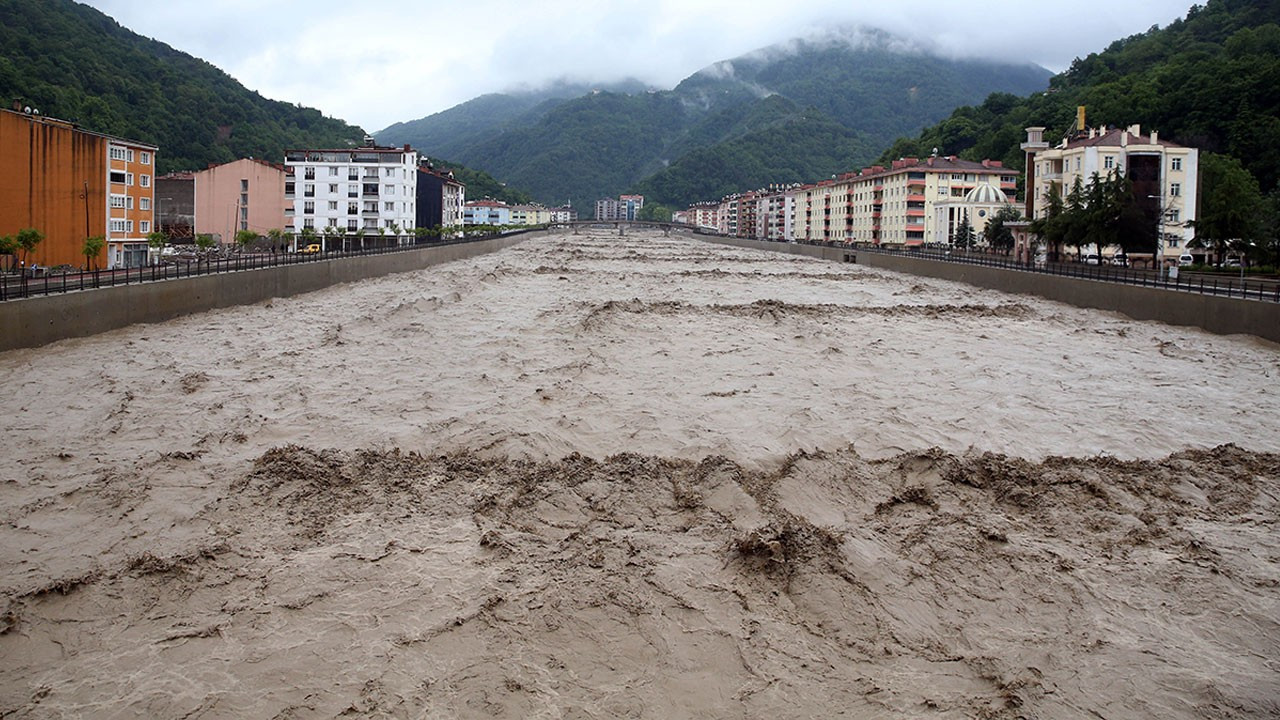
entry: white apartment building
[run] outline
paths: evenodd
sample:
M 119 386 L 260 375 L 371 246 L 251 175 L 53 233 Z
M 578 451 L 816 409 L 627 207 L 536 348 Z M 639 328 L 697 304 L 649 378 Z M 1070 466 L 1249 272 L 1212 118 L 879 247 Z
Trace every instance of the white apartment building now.
M 1198 150 L 1160 139 L 1156 131 L 1144 136 L 1138 124 L 1124 128 L 1091 128 L 1073 138 L 1065 138 L 1052 148 L 1043 139 L 1044 127 L 1027 127 L 1027 142 L 1021 146 L 1027 153 L 1028 217 L 1040 217 L 1045 213 L 1045 193 L 1053 192 L 1065 198 L 1078 178 L 1085 186 L 1096 172 L 1101 177 L 1121 172 L 1132 182 L 1137 202 L 1148 209 L 1152 216 L 1161 216 L 1159 232 L 1161 257 L 1176 259 L 1194 236 L 1194 229 L 1187 224 L 1197 218 L 1198 178 Z
M 327 150 L 289 150 L 285 155 L 286 177 L 285 189 L 287 229 L 296 236 L 309 228 L 327 244 L 330 240 L 324 237 L 360 235 L 364 245 L 383 237 L 386 244 L 410 244 L 415 225 L 418 153 L 407 145 L 401 148 L 375 146 L 371 138 L 367 138 L 364 147 Z

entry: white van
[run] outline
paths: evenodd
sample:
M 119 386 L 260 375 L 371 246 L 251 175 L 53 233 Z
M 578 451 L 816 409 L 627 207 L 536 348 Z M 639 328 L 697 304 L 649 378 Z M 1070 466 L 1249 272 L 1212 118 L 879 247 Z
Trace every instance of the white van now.
M 1194 264 L 1194 257 L 1188 253 L 1184 253 L 1179 256 L 1178 261 L 1178 265 L 1182 267 L 1188 267 Z

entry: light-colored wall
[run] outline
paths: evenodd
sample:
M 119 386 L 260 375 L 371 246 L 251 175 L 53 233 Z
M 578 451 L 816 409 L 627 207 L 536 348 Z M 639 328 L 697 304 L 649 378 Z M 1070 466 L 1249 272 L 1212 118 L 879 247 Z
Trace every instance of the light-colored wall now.
M 195 224 L 196 232 L 213 234 L 226 244 L 234 243 L 235 233 L 240 228 L 238 210 L 241 197 L 241 181 L 247 179 L 249 183 L 247 223 L 249 229 L 265 236 L 272 228 L 283 229 L 285 225 L 284 170 L 250 159 L 242 159 L 204 170 L 195 174 L 196 217 Z

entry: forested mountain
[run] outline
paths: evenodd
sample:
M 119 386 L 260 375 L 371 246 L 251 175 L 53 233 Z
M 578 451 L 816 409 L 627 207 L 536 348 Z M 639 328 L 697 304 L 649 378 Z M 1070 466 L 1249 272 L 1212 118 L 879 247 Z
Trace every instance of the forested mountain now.
M 417 148 L 430 148 L 433 154 L 452 157 L 479 141 L 512 125 L 530 125 L 562 102 L 588 93 L 595 89 L 624 93 L 637 93 L 648 89 L 638 80 L 628 80 L 596 86 L 562 80 L 538 89 L 486 94 L 425 118 L 394 124 L 374 134 L 379 140 L 390 145 L 410 144 Z
M 1054 143 L 1070 131 L 1078 105 L 1085 105 L 1089 126 L 1142 124 L 1144 132 L 1155 128 L 1162 139 L 1236 157 L 1257 179 L 1264 193 L 1276 189 L 1280 171 L 1280 3 L 1245 0 L 1212 0 L 1202 6 L 1193 6 L 1184 19 L 1112 43 L 1103 51 L 1076 60 L 1066 72 L 1051 79 L 1048 91 L 1024 97 L 1006 94 L 993 95 L 980 105 L 958 108 L 947 119 L 912 138 L 899 140 L 883 154 L 882 160 L 929 153 L 936 146 L 942 154 L 956 154 L 969 159 L 998 158 L 1021 170 L 1025 158 L 1018 146 L 1025 138 L 1025 126 L 1047 126 L 1046 139 Z
M 871 161 L 879 147 L 942 118 L 958 104 L 976 101 L 994 91 L 1026 92 L 1043 89 L 1050 73 L 1036 66 L 942 59 L 878 32 L 844 34 L 827 38 L 786 43 L 713 65 L 686 79 L 671 91 L 619 92 L 594 91 L 573 99 L 554 98 L 534 104 L 505 97 L 486 96 L 425 119 L 388 128 L 377 135 L 384 143 L 415 142 L 424 152 L 444 154 L 431 143 L 446 144 L 450 156 L 530 190 L 537 200 L 558 204 L 572 198 L 589 201 L 640 186 L 669 204 L 713 198 L 688 193 L 821 177 Z M 409 127 L 433 127 L 434 136 L 407 136 Z M 699 169 L 697 162 L 713 158 L 717 164 Z
M 158 171 L 203 168 L 210 164 L 250 156 L 278 160 L 289 147 L 342 147 L 361 140 L 365 131 L 308 107 L 264 99 L 212 65 L 162 43 L 135 34 L 93 8 L 68 0 L 0 0 L 0 98 L 7 107 L 15 98 L 49 116 L 76 121 L 86 129 L 159 145 Z

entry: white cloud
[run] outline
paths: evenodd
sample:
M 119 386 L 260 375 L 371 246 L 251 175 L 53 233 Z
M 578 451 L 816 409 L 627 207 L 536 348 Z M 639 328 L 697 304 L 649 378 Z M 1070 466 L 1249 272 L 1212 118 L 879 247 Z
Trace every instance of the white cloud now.
M 563 77 L 601 82 L 630 76 L 668 88 L 702 67 L 789 39 L 856 25 L 878 27 L 948 54 L 1033 62 L 1060 72 L 1076 57 L 1101 50 L 1116 39 L 1169 23 L 1186 12 L 1186 0 L 1124 3 L 1084 0 L 1072 3 L 919 0 L 911 4 L 867 0 L 813 0 L 799 5 L 759 0 L 614 0 L 592 3 L 563 0 L 474 0 L 468 3 L 373 0 L 358 4 L 345 0 L 218 0 L 85 0 L 129 28 L 211 62 L 266 97 L 313 106 L 371 130 L 437 112 L 481 94 Z

